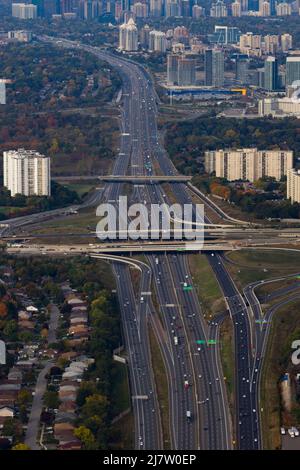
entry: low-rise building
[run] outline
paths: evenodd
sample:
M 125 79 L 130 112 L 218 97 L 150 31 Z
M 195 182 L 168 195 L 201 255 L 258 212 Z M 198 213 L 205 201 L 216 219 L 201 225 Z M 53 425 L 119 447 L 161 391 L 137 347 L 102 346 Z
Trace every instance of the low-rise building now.
M 300 101 L 296 101 L 291 98 L 287 97 L 281 98 L 266 98 L 259 100 L 258 111 L 260 116 L 268 116 L 272 115 L 274 117 L 282 117 L 291 116 L 300 117 Z
M 8 39 L 20 42 L 30 42 L 32 39 L 32 32 L 30 31 L 20 30 L 17 30 L 13 31 L 9 31 L 8 34 Z

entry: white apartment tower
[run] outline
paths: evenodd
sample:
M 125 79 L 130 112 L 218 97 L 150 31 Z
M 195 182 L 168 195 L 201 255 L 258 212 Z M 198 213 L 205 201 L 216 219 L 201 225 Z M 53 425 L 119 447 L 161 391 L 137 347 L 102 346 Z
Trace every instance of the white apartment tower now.
M 234 1 L 231 5 L 232 12 L 232 16 L 235 17 L 241 17 L 242 14 L 241 3 L 237 1 Z
M 281 35 L 281 48 L 283 52 L 285 52 L 292 48 L 293 39 L 291 35 L 287 33 Z
M 138 49 L 138 30 L 133 19 L 131 17 L 128 22 L 123 24 L 119 27 L 119 49 L 122 50 L 129 51 L 127 52 L 133 51 L 137 51 Z
M 13 150 L 3 152 L 3 170 L 4 186 L 11 191 L 11 197 L 20 194 L 27 196 L 37 195 L 38 196 L 50 196 L 51 192 L 50 179 L 50 158 L 33 150 L 18 149 L 17 151 Z
M 287 196 L 288 200 L 290 198 L 292 203 L 296 202 L 300 204 L 300 173 L 299 169 L 298 171 L 294 169 L 290 169 L 287 174 Z
M 162 53 L 166 52 L 167 42 L 166 38 L 166 34 L 163 32 L 154 30 L 150 32 L 149 37 L 149 51 L 161 52 Z
M 283 2 L 276 5 L 276 12 L 277 16 L 287 16 L 291 15 L 292 11 L 292 9 L 291 4 L 284 2 Z
M 288 171 L 293 167 L 293 152 L 280 150 L 258 150 L 255 148 L 246 148 L 242 149 L 230 149 L 211 151 L 205 152 L 205 169 L 207 173 L 215 172 L 216 176 L 224 178 L 230 181 L 243 180 L 247 180 L 251 182 L 264 177 L 272 177 L 279 181 L 283 176 L 287 175 Z
M 17 18 L 24 19 L 33 19 L 37 18 L 37 6 L 33 4 L 17 3 L 12 3 L 12 16 Z

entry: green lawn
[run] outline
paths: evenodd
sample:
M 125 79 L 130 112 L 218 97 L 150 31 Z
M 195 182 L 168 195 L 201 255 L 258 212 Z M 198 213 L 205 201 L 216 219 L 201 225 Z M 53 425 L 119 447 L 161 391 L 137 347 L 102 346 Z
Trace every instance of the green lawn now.
M 292 341 L 300 338 L 300 320 L 299 315 L 300 301 L 298 300 L 290 303 L 278 310 L 273 319 L 271 330 L 263 366 L 261 390 L 262 424 L 264 449 L 275 449 L 280 447 L 280 425 L 282 424 L 286 426 L 295 425 L 299 427 L 300 421 L 295 416 L 300 407 L 294 400 L 293 407 L 294 415 L 286 412 L 282 412 L 278 383 L 281 375 L 287 371 L 292 375 L 298 372 L 298 368 L 292 365 L 291 358 L 292 351 L 291 347 Z
M 36 234 L 41 234 L 46 233 L 48 234 L 52 232 L 55 234 L 60 233 L 68 233 L 89 232 L 92 230 L 96 230 L 96 226 L 99 220 L 96 216 L 96 208 L 90 208 L 80 211 L 79 209 L 78 214 L 63 216 L 56 219 L 44 222 L 42 228 L 33 232 Z
M 213 315 L 226 309 L 222 294 L 218 283 L 210 266 L 206 255 L 195 255 L 189 256 L 189 264 L 193 278 L 193 284 L 198 293 L 199 299 L 203 309 L 203 313 L 207 316 Z
M 6 215 L 7 215 L 10 213 L 14 213 L 15 215 L 22 214 L 27 208 L 22 207 L 8 206 L 0 206 L 0 212 Z
M 232 423 L 236 423 L 234 418 L 235 414 L 234 395 L 234 383 L 235 365 L 234 346 L 234 342 L 233 327 L 231 319 L 228 316 L 221 325 L 220 330 L 220 353 L 222 365 L 223 373 L 225 380 L 227 394 L 229 405 L 232 421 Z
M 270 279 L 294 273 L 300 270 L 300 253 L 281 250 L 240 250 L 227 253 L 227 258 L 234 262 L 236 264 L 227 263 L 227 267 L 240 289 L 244 287 L 248 284 L 256 281 Z
M 266 250 L 255 249 L 251 250 L 244 250 L 234 251 L 226 255 L 228 258 L 237 263 L 246 267 L 265 268 L 275 268 L 279 267 L 282 269 L 286 269 L 295 268 L 300 270 L 300 253 L 295 252 L 291 252 L 283 250 Z
M 65 181 L 60 182 L 69 189 L 75 191 L 80 197 L 89 192 L 89 191 L 97 186 L 97 184 L 87 183 L 83 183 L 77 182 L 79 183 L 73 182 L 72 183 Z

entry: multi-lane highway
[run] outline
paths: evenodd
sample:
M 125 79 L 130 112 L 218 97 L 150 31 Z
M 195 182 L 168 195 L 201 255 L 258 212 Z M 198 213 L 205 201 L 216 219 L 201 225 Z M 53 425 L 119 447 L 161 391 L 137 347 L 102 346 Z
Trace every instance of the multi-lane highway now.
M 163 447 L 160 412 L 152 370 L 147 326 L 151 323 L 160 346 L 166 368 L 168 380 L 171 446 L 176 449 L 230 449 L 232 445 L 232 434 L 227 399 L 217 343 L 207 347 L 211 335 L 217 340 L 218 334 L 216 327 L 207 325 L 203 317 L 197 296 L 193 288 L 186 255 L 182 254 L 148 255 L 149 270 L 142 270 L 141 288 L 151 290 L 150 282 L 152 273 L 152 280 L 160 307 L 160 321 L 149 297 L 135 292 L 128 267 L 115 262 L 114 271 L 116 276 L 129 366 L 133 408 L 135 416 L 135 447 L 139 449 L 158 449 Z M 88 52 L 116 68 L 122 79 L 122 109 L 120 149 L 113 168 L 113 176 L 131 175 L 142 183 L 133 185 L 130 202 L 143 202 L 146 208 L 152 203 L 162 203 L 168 200 L 160 186 L 143 184 L 143 177 L 154 175 L 157 171 L 165 177 L 170 176 L 173 193 L 181 205 L 192 201 L 184 183 L 176 180 L 177 172 L 160 142 L 157 129 L 157 99 L 151 79 L 143 68 L 121 57 L 94 47 L 54 38 L 45 37 L 41 39 L 55 43 L 60 47 L 70 47 Z M 247 307 L 229 275 L 220 256 L 214 252 L 209 255 L 210 262 L 225 296 L 234 326 L 236 359 L 236 426 L 237 446 L 241 449 L 256 449 L 260 448 L 259 414 L 257 408 L 257 387 L 253 387 L 254 380 L 253 376 L 252 335 Z M 85 205 L 96 205 L 101 202 L 117 203 L 122 192 L 123 181 L 117 180 L 105 183 L 103 190 L 95 192 Z M 16 228 L 28 223 L 45 220 L 50 214 L 36 215 L 10 222 Z M 191 284 L 191 290 L 183 289 L 184 284 Z M 61 214 L 64 210 L 59 210 L 54 216 Z
M 236 413 L 236 432 L 238 449 L 259 449 L 260 445 L 259 416 L 259 411 L 256 405 L 258 401 L 256 395 L 256 388 L 252 387 L 253 345 L 249 316 L 246 304 L 225 267 L 221 257 L 215 253 L 212 253 L 209 259 L 220 286 L 224 294 L 227 305 L 232 319 L 234 330 L 235 358 L 235 391 Z
M 256 408 L 258 411 L 258 419 L 259 421 L 261 410 L 260 403 L 260 399 L 262 372 L 266 349 L 271 329 L 272 321 L 273 317 L 279 309 L 291 302 L 298 300 L 300 297 L 300 287 L 299 282 L 295 282 L 290 285 L 277 289 L 267 297 L 268 302 L 273 301 L 279 297 L 279 301 L 274 303 L 263 315 L 261 305 L 256 295 L 255 290 L 257 287 L 276 282 L 295 278 L 300 273 L 296 273 L 279 278 L 275 278 L 263 281 L 258 281 L 250 284 L 244 288 L 244 295 L 249 305 L 252 315 L 252 335 L 255 339 L 254 356 L 251 374 L 251 392 L 254 400 L 256 400 Z M 260 438 L 261 448 L 263 445 L 263 437 L 260 433 Z
M 135 448 L 140 449 L 158 449 L 162 448 L 161 422 L 154 378 L 151 365 L 146 313 L 147 309 L 141 304 L 141 299 L 137 299 L 133 287 L 128 267 L 116 262 L 113 266 L 117 281 L 118 294 L 123 323 L 123 327 L 128 359 L 132 399 L 135 421 Z M 134 110 L 138 107 L 142 99 L 139 95 L 139 83 L 141 73 L 139 67 L 114 57 L 90 46 L 78 45 L 68 41 L 52 41 L 62 47 L 77 47 L 92 54 L 100 59 L 105 60 L 117 69 L 122 79 L 123 101 L 122 109 L 120 149 L 113 168 L 113 175 L 126 175 L 130 164 L 132 168 L 141 163 L 142 155 L 136 147 L 139 143 L 136 139 L 135 134 L 141 118 Z M 96 192 L 93 201 L 88 201 L 89 205 L 95 205 L 101 202 L 116 203 L 122 193 L 123 181 L 115 181 L 105 185 L 103 190 Z M 150 269 L 146 273 L 143 269 L 142 281 L 141 285 L 150 281 Z M 52 38 L 43 38 L 47 41 Z
M 175 448 L 188 449 L 200 448 L 207 449 L 226 449 L 231 447 L 231 440 L 228 410 L 218 356 L 211 354 L 204 349 L 200 352 L 196 346 L 196 340 L 205 340 L 207 328 L 203 321 L 199 304 L 193 294 L 186 299 L 179 287 L 183 281 L 181 276 L 191 277 L 183 257 L 175 255 L 175 260 L 166 255 L 165 266 L 160 268 L 165 272 L 165 279 L 161 281 L 156 262 L 150 259 L 154 275 L 153 277 L 163 314 L 165 312 L 163 307 L 170 309 L 164 316 L 167 333 L 169 337 L 169 345 L 174 363 L 175 383 L 170 384 L 171 404 L 171 414 L 175 427 L 173 434 L 173 444 Z M 79 46 L 113 65 L 120 72 L 123 82 L 123 119 L 122 138 L 119 157 L 112 173 L 120 175 L 130 172 L 133 176 L 153 175 L 155 162 L 159 165 L 162 174 L 173 176 L 177 173 L 159 142 L 156 121 L 156 96 L 150 79 L 144 69 L 127 61 L 91 47 Z M 157 185 L 152 187 L 135 185 L 131 201 L 143 201 L 145 205 L 166 201 L 166 196 Z M 103 195 L 106 201 L 116 202 L 121 192 L 121 184 L 110 182 L 105 188 Z M 172 329 L 176 321 L 182 332 L 180 344 L 176 351 Z M 124 289 L 130 290 L 128 277 L 124 277 Z M 168 278 L 170 283 L 169 298 L 164 284 Z M 180 190 L 179 183 L 172 183 L 176 192 Z M 120 288 L 120 298 L 124 298 Z M 66 46 L 75 46 L 66 42 Z

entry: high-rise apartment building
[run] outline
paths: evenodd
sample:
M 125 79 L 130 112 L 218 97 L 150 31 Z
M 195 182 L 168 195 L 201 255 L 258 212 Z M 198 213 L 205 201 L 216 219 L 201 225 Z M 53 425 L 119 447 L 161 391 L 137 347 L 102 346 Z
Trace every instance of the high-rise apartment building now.
M 276 12 L 277 16 L 287 16 L 291 15 L 292 11 L 292 9 L 291 4 L 290 4 L 286 2 L 283 2 L 276 5 Z
M 51 16 L 59 13 L 60 11 L 60 4 L 59 0 L 43 0 L 43 8 L 44 16 L 47 17 L 51 17 Z
M 276 58 L 270 56 L 265 60 L 264 69 L 264 88 L 269 91 L 274 91 L 278 89 L 278 63 Z
M 249 3 L 248 0 L 236 0 L 241 4 L 241 8 L 242 12 L 248 12 L 249 7 Z
M 192 16 L 194 19 L 198 19 L 203 16 L 205 15 L 205 10 L 202 6 L 198 5 L 193 5 L 192 10 Z
M 241 7 L 241 3 L 237 1 L 235 1 L 231 4 L 232 16 L 235 17 L 241 17 L 242 13 Z
M 281 45 L 281 49 L 283 52 L 287 52 L 290 49 L 292 49 L 293 41 L 292 35 L 285 33 L 286 34 L 281 35 L 280 41 Z
M 119 28 L 119 49 L 122 50 L 130 52 L 131 51 L 137 51 L 138 49 L 138 30 L 133 19 L 131 17 L 128 22 L 129 23 L 123 23 Z
M 267 17 L 271 15 L 271 6 L 270 1 L 260 0 L 259 3 L 259 10 L 260 16 Z
M 50 179 L 50 158 L 33 150 L 20 149 L 16 151 L 7 151 L 3 152 L 3 170 L 4 186 L 10 190 L 12 196 L 19 194 L 27 196 L 35 195 L 42 196 L 50 196 L 51 192 Z
M 196 67 L 196 61 L 194 60 L 178 54 L 169 54 L 167 58 L 167 81 L 169 84 L 181 86 L 190 86 L 195 85 L 196 79 L 196 75 L 195 71 Z
M 224 84 L 224 54 L 222 50 L 216 49 L 209 49 L 205 51 L 205 86 L 222 87 Z
M 161 17 L 162 15 L 162 8 L 163 4 L 162 0 L 150 0 L 150 16 L 157 17 Z
M 183 17 L 191 17 L 192 15 L 192 1 L 190 0 L 181 0 L 181 7 L 180 9 L 182 18 Z
M 17 3 L 12 3 L 12 16 L 21 19 L 33 19 L 37 18 L 37 6 L 33 4 Z
M 196 78 L 195 73 L 195 60 L 187 58 L 183 56 L 179 58 L 178 63 L 178 85 L 181 86 L 190 86 L 195 85 Z
M 244 84 L 244 85 L 249 83 L 249 58 L 247 55 L 243 54 L 237 54 L 235 62 L 235 78 L 239 83 Z
M 167 43 L 166 38 L 166 34 L 163 32 L 154 30 L 150 32 L 149 37 L 149 51 L 159 52 L 162 53 L 166 52 L 166 47 Z
M 167 80 L 168 84 L 177 84 L 178 82 L 178 61 L 180 56 L 176 54 L 169 54 L 167 57 Z
M 180 3 L 177 1 L 179 0 L 166 0 L 165 3 L 165 11 L 164 13 L 166 18 L 180 16 Z
M 296 81 L 300 80 L 300 56 L 291 56 L 286 58 L 286 86 L 292 85 L 293 82 Z
M 264 36 L 264 50 L 266 54 L 270 54 L 275 55 L 277 52 L 279 48 L 280 38 L 278 35 L 268 35 Z
M 216 3 L 212 3 L 210 11 L 210 16 L 213 17 L 218 18 L 227 17 L 228 13 L 226 5 L 222 0 L 217 0 L 217 2 Z
M 247 180 L 251 182 L 264 177 L 272 177 L 279 181 L 283 176 L 287 175 L 288 171 L 293 167 L 293 151 L 271 150 L 258 150 L 255 148 L 245 148 L 243 149 L 230 149 L 211 151 L 205 152 L 205 169 L 207 173 L 215 172 L 216 176 L 224 178 L 230 181 L 241 180 Z
M 140 40 L 141 46 L 147 48 L 149 47 L 149 43 L 150 27 L 147 23 L 145 26 L 141 28 L 140 33 Z
M 81 15 L 80 15 L 83 19 L 90 20 L 97 18 L 101 15 L 102 11 L 102 3 L 98 0 L 83 0 L 80 5 L 81 7 Z M 69 7 L 66 3 L 65 8 L 69 8 Z
M 287 174 L 287 198 L 290 199 L 292 203 L 296 203 L 294 202 L 300 203 L 300 173 L 299 169 L 298 171 L 294 169 L 290 169 Z
M 260 49 L 261 47 L 261 39 L 262 41 L 261 35 L 256 35 L 251 32 L 248 32 L 240 36 L 240 48 L 245 49 L 247 48 L 252 49 Z
M 174 28 L 174 35 L 173 33 L 174 40 L 178 41 L 176 42 L 181 42 L 184 44 L 188 45 L 189 41 L 189 30 L 184 26 L 178 26 Z
M 135 18 L 146 18 L 148 15 L 148 5 L 145 3 L 139 2 L 135 2 L 131 7 L 131 9 L 135 16 Z

